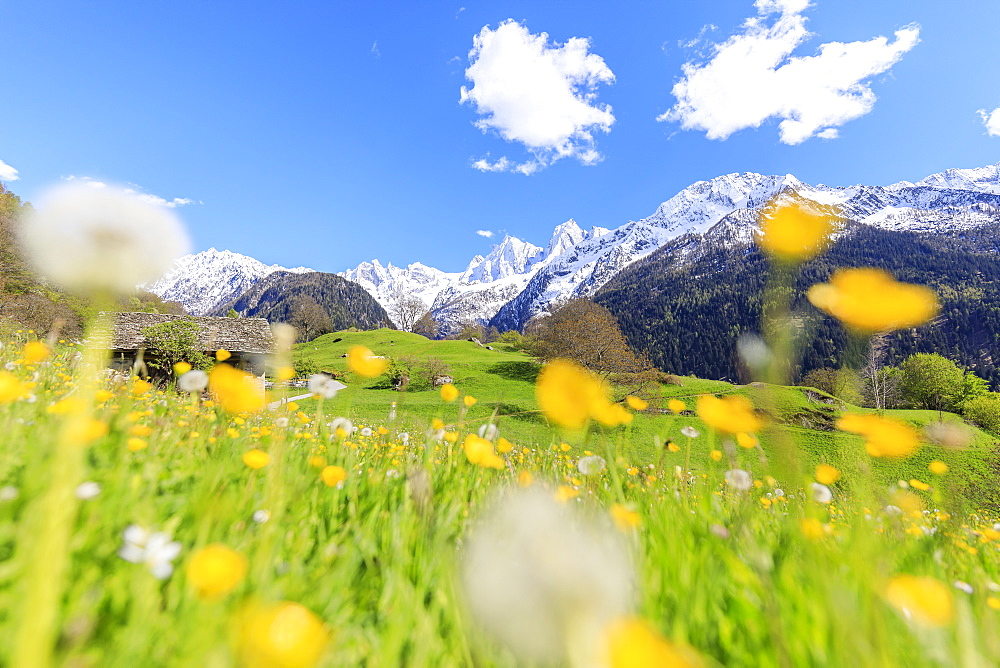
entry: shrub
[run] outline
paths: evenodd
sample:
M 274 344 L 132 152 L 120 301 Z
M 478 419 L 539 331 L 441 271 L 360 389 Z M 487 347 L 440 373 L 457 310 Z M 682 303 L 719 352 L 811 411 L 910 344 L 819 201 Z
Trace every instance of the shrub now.
M 966 401 L 963 407 L 963 414 L 966 420 L 996 435 L 1000 435 L 1000 393 L 992 392 Z

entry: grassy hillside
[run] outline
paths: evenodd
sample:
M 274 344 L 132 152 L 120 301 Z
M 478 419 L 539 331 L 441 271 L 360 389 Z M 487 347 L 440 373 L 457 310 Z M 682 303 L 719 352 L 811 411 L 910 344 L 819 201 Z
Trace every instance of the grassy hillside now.
M 1000 498 L 992 483 L 1000 468 L 996 437 L 964 423 L 957 415 L 932 411 L 895 410 L 886 412 L 923 428 L 940 421 L 968 431 L 969 448 L 961 450 L 928 443 L 914 456 L 904 460 L 872 459 L 865 454 L 861 437 L 837 431 L 834 425 L 842 411 L 871 412 L 808 388 L 762 385 L 736 386 L 725 382 L 683 377 L 678 384 L 660 384 L 653 393 L 650 409 L 638 413 L 630 426 L 593 431 L 585 447 L 602 454 L 609 448 L 626 466 L 639 468 L 660 463 L 682 465 L 689 455 L 692 469 L 701 471 L 718 465 L 708 456 L 713 449 L 725 450 L 725 443 L 710 441 L 709 431 L 690 409 L 677 416 L 664 408 L 668 398 L 680 398 L 693 410 L 695 396 L 706 393 L 737 393 L 747 396 L 777 424 L 785 425 L 785 430 L 768 430 L 760 436 L 762 457 L 755 474 L 771 473 L 781 480 L 811 470 L 823 461 L 845 471 L 845 480 L 861 480 L 872 476 L 883 485 L 909 479 L 929 480 L 928 463 L 943 460 L 956 473 L 952 480 L 969 496 L 990 507 L 1000 508 Z M 322 369 L 342 374 L 348 388 L 324 405 L 324 414 L 346 416 L 360 424 L 386 424 L 401 431 L 420 433 L 434 416 L 454 425 L 463 417 L 473 427 L 496 419 L 502 436 L 520 446 L 533 447 L 558 442 L 559 436 L 538 412 L 533 385 L 540 366 L 524 353 L 489 349 L 468 341 L 433 341 L 414 334 L 384 329 L 374 331 L 333 333 L 295 347 L 296 359 L 309 358 Z M 475 397 L 477 402 L 465 412 L 461 399 L 454 404 L 444 404 L 436 390 L 395 391 L 384 378 L 364 379 L 347 372 L 345 353 L 353 345 L 364 345 L 377 354 L 396 359 L 427 356 L 438 358 L 450 366 L 454 382 L 463 395 Z M 686 425 L 694 426 L 701 434 L 690 441 L 679 431 Z M 316 411 L 314 399 L 298 402 L 305 413 Z M 392 402 L 396 402 L 395 419 L 387 423 Z M 613 387 L 614 398 L 621 400 L 625 391 Z M 785 433 L 792 435 L 795 447 L 789 449 Z M 681 448 L 675 452 L 666 447 L 671 440 Z

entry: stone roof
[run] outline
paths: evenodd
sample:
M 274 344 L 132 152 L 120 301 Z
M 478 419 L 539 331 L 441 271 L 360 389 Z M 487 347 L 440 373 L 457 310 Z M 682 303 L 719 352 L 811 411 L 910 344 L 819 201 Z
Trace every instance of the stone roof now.
M 213 352 L 219 349 L 224 349 L 233 353 L 271 353 L 273 344 L 272 334 L 268 322 L 261 318 L 241 318 L 194 316 L 184 316 L 138 312 L 115 313 L 115 325 L 112 349 L 117 351 L 138 349 L 146 345 L 141 332 L 146 327 L 176 320 L 186 320 L 195 322 L 198 326 L 198 347 L 205 352 Z

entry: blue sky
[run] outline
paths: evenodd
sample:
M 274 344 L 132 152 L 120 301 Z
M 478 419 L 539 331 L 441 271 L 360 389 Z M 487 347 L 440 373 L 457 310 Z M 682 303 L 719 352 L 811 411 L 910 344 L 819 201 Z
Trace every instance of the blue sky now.
M 186 2 L 0 0 L 4 94 L 0 99 L 0 180 L 27 199 L 68 176 L 129 185 L 174 204 L 191 232 L 194 250 L 224 247 L 269 262 L 335 272 L 375 257 L 401 265 L 417 260 L 453 272 L 492 244 L 476 230 L 511 234 L 543 246 L 555 225 L 573 217 L 583 226 L 613 227 L 651 214 L 658 204 L 693 182 L 731 172 L 793 173 L 806 182 L 839 185 L 915 180 L 950 167 L 973 167 L 1000 162 L 1000 110 L 1000 42 L 1000 1 L 812 0 L 752 0 L 629 2 L 420 2 Z

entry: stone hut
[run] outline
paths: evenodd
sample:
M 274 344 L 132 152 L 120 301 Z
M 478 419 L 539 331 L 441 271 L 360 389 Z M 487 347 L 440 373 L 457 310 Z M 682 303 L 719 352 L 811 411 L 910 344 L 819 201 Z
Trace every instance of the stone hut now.
M 193 321 L 198 327 L 197 345 L 200 350 L 210 356 L 214 356 L 217 350 L 224 349 L 232 354 L 226 363 L 245 370 L 257 376 L 264 376 L 267 357 L 272 351 L 273 341 L 269 323 L 264 319 L 197 316 L 184 316 L 138 312 L 115 313 L 115 322 L 111 353 L 111 364 L 113 368 L 126 372 L 132 369 L 140 350 L 144 350 L 146 345 L 142 330 L 150 326 L 177 320 Z

